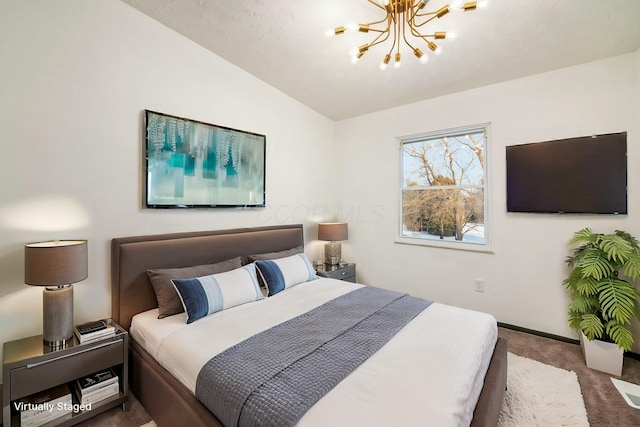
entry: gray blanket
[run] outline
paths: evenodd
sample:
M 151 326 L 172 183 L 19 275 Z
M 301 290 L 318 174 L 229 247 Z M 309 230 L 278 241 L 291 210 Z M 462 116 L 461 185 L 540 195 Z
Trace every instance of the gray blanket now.
M 358 366 L 379 349 L 419 313 L 429 306 L 431 302 L 395 292 L 371 287 L 363 287 L 328 302 L 308 312 L 262 332 L 222 352 L 206 363 L 199 373 L 196 385 L 196 397 L 226 426 L 293 426 L 307 410 Z M 211 337 L 215 340 L 215 330 Z

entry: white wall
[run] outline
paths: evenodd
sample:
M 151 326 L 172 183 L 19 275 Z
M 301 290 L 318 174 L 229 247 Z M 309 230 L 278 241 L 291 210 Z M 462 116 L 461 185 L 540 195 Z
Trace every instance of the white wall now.
M 640 52 L 468 91 L 338 122 L 335 137 L 348 164 L 343 170 L 342 187 L 338 202 L 345 220 L 349 221 L 349 241 L 342 245 L 346 258 L 357 262 L 359 280 L 409 292 L 421 297 L 489 312 L 502 322 L 568 337 L 576 336 L 567 326 L 567 296 L 561 284 L 567 272 L 564 260 L 568 254 L 567 243 L 574 231 L 589 226 L 598 232 L 611 232 L 616 229 L 625 229 L 640 238 L 640 172 L 636 166 L 640 163 L 640 83 Z M 394 244 L 399 193 L 399 161 L 397 137 L 476 124 L 490 122 L 489 161 L 489 206 L 493 254 Z M 629 216 L 600 216 L 507 214 L 505 192 L 505 146 L 531 142 L 621 131 L 628 131 Z M 474 292 L 473 283 L 477 277 L 486 280 L 486 293 Z M 351 213 L 358 210 L 365 213 L 358 217 Z M 640 341 L 633 349 L 640 352 Z
M 0 343 L 41 333 L 41 289 L 24 285 L 23 252 L 24 243 L 52 239 L 89 239 L 89 278 L 75 287 L 75 316 L 77 322 L 110 316 L 110 238 L 130 235 L 294 223 L 304 223 L 307 241 L 316 239 L 315 222 L 332 219 L 336 212 L 330 173 L 319 166 L 329 162 L 334 138 L 334 123 L 117 0 L 68 0 L 61 2 L 46 0 L 4 0 L 0 9 L 0 142 L 2 148 L 0 176 Z M 142 209 L 143 112 L 144 108 L 267 135 L 267 208 L 252 210 L 155 211 Z

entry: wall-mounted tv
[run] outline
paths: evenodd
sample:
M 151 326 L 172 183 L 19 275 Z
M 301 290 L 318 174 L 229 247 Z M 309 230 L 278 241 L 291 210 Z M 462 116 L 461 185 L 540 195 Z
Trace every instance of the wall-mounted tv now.
M 146 176 L 145 207 L 150 208 L 245 208 L 265 206 L 265 167 L 266 137 L 263 135 L 145 110 L 146 148 Z
M 506 147 L 507 212 L 543 213 L 627 214 L 627 132 L 623 132 L 510 146 Z

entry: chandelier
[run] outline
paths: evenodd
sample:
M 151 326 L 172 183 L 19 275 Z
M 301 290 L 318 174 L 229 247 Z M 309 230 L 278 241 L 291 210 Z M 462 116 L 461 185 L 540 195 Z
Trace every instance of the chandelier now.
M 352 52 L 352 62 L 357 63 L 369 49 L 386 41 L 393 35 L 391 47 L 380 63 L 380 70 L 387 69 L 394 53 L 394 67 L 398 68 L 401 63 L 400 47 L 403 41 L 408 46 L 419 61 L 424 64 L 430 59 L 425 52 L 411 43 L 426 43 L 426 48 L 437 55 L 441 52 L 441 48 L 433 41 L 456 38 L 454 33 L 441 31 L 426 34 L 421 27 L 435 19 L 440 19 L 451 11 L 460 10 L 467 12 L 486 5 L 488 0 L 471 1 L 455 0 L 449 5 L 442 6 L 440 9 L 430 12 L 423 11 L 430 0 L 366 0 L 385 12 L 385 17 L 381 20 L 363 24 L 353 24 L 337 27 L 330 31 L 330 35 L 341 35 L 348 31 L 356 31 L 364 33 L 377 33 L 376 37 L 370 42 L 362 45 Z

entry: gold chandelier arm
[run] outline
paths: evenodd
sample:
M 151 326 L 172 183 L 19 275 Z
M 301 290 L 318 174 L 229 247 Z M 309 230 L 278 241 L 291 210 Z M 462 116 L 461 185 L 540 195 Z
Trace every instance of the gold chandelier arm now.
M 390 34 L 391 24 L 392 19 L 388 16 L 388 25 L 385 39 L 380 41 L 379 43 L 381 43 L 389 38 Z M 391 47 L 389 50 L 388 55 L 390 55 L 393 51 L 396 46 L 397 38 L 398 37 L 394 37 L 393 40 Z M 394 34 L 395 32 L 395 24 L 394 26 Z
M 368 23 L 364 24 L 358 24 L 361 26 L 365 26 L 369 27 L 375 25 L 383 23 L 388 20 L 388 15 L 381 19 L 381 20 Z M 372 28 L 368 28 L 369 31 L 383 31 L 381 30 L 374 29 Z
M 432 12 L 416 13 L 417 18 L 418 17 L 429 16 L 434 15 L 434 17 L 440 18 L 444 16 L 450 12 L 449 5 L 444 5 L 446 6 L 443 6 L 439 9 L 435 11 Z
M 386 13 L 386 8 L 380 4 L 376 1 L 371 0 L 367 0 L 371 3 L 377 7 L 385 11 Z
M 418 22 L 414 19 L 412 22 L 413 22 L 413 27 L 420 27 L 428 23 L 437 18 L 438 18 L 438 16 L 434 14 L 434 15 L 424 21 L 420 23 L 416 23 Z M 419 17 L 426 16 L 424 15 L 416 15 Z
M 426 42 L 428 38 L 439 39 L 445 39 L 446 37 L 446 32 L 436 32 L 433 34 L 423 34 L 411 27 L 411 34 L 415 37 L 424 39 Z
M 416 48 L 410 43 L 406 37 L 406 35 L 404 27 L 402 32 L 403 38 L 405 42 L 411 49 L 415 51 Z M 414 34 L 413 34 L 414 36 L 416 35 Z
M 390 34 L 390 27 L 386 30 L 379 33 L 376 38 L 372 39 L 374 40 L 368 44 L 368 48 L 379 44 L 384 42 L 389 38 Z M 379 40 L 383 35 L 386 35 L 383 39 Z M 395 44 L 395 39 L 394 42 Z
M 386 29 L 382 30 L 378 29 L 368 29 L 371 31 L 376 31 L 380 33 L 367 45 L 370 47 L 377 45 L 384 42 L 388 39 L 390 35 L 391 23 L 392 20 L 390 16 L 388 16 L 384 19 L 387 21 L 387 25 Z M 385 38 L 380 39 L 383 35 L 384 37 Z M 395 44 L 395 39 L 394 42 Z
M 434 35 L 427 35 L 420 33 L 417 29 L 412 26 L 410 26 L 411 34 L 415 37 L 421 38 L 426 40 L 427 38 L 432 37 L 432 38 L 436 36 Z
M 419 2 L 420 4 L 421 0 L 418 0 L 415 2 L 416 3 L 411 5 L 411 9 L 413 13 L 412 13 L 411 17 L 407 19 L 407 22 L 415 20 L 416 16 L 421 16 L 417 13 L 425 6 L 419 7 Z

